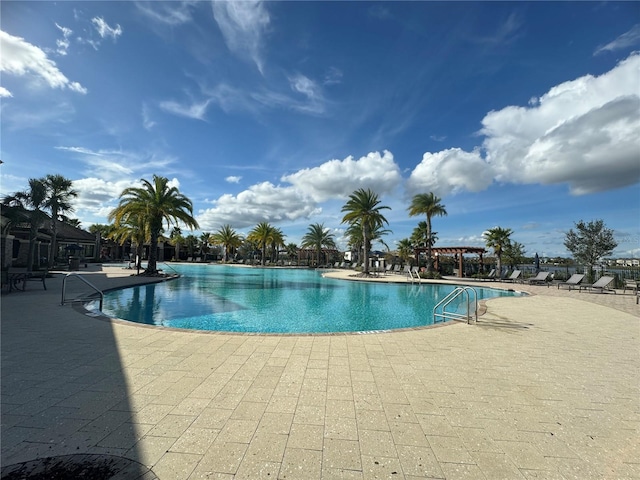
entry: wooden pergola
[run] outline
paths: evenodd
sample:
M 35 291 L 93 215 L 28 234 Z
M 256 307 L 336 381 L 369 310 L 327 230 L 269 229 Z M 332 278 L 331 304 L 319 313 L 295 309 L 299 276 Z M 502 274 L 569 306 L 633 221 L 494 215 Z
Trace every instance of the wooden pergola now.
M 487 252 L 483 247 L 467 247 L 463 246 L 459 247 L 455 247 L 432 247 L 431 251 L 435 258 L 435 269 L 438 270 L 438 258 L 440 254 L 458 255 L 458 260 L 460 276 L 462 276 L 463 268 L 463 254 L 477 254 L 480 258 L 480 263 L 482 266 L 483 260 L 483 255 Z M 426 247 L 415 247 L 414 252 L 417 260 L 421 252 L 425 252 L 429 249 Z

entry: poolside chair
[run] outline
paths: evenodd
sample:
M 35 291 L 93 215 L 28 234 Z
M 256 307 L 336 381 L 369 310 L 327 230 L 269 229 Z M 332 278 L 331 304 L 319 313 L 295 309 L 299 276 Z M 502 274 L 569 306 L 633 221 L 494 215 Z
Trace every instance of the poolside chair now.
M 614 281 L 614 277 L 606 276 L 602 276 L 598 281 L 592 284 L 586 285 L 579 285 L 579 293 L 584 289 L 590 292 L 603 293 L 606 291 L 610 291 L 616 293 L 614 289 L 607 287 Z
M 401 265 L 399 264 L 395 264 L 393 269 L 393 273 L 396 274 L 402 273 L 401 272 Z
M 577 286 L 581 283 L 585 276 L 585 274 L 574 274 L 565 282 L 561 282 L 557 284 L 559 290 L 561 286 L 567 286 L 570 291 L 573 287 Z
M 640 281 L 632 279 L 625 279 L 624 282 L 623 293 L 626 293 L 626 290 L 629 289 L 633 292 L 631 293 L 637 293 L 639 288 L 640 282 Z
M 527 280 L 530 285 L 539 284 L 545 284 L 547 281 L 549 277 L 550 273 L 548 272 L 539 272 L 536 277 L 531 278 Z
M 520 280 L 521 272 L 522 274 L 521 270 L 514 270 L 510 276 L 501 280 L 504 282 L 511 282 L 515 283 L 516 281 Z
M 496 270 L 494 269 L 492 269 L 489 273 L 486 278 L 490 280 L 491 280 L 495 279 L 496 275 Z

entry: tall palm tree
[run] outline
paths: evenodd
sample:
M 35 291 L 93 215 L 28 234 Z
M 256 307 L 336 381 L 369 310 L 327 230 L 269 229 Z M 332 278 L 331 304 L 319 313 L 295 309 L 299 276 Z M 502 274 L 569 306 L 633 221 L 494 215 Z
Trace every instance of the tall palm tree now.
M 27 271 L 32 271 L 35 260 L 35 254 L 36 240 L 38 229 L 44 225 L 47 219 L 47 215 L 42 209 L 46 207 L 47 195 L 47 188 L 42 179 L 31 178 L 29 181 L 29 189 L 19 192 L 17 192 L 12 195 L 4 197 L 3 202 L 3 215 L 6 206 L 11 208 L 16 222 L 21 218 L 27 218 L 30 226 L 29 235 L 29 245 L 27 263 Z
M 115 220 L 116 226 L 131 217 L 143 218 L 149 235 L 150 249 L 147 270 L 147 274 L 157 274 L 157 255 L 158 239 L 165 221 L 170 226 L 179 222 L 193 229 L 198 228 L 198 224 L 193 215 L 193 203 L 175 187 L 170 187 L 167 178 L 154 175 L 152 183 L 142 178 L 142 187 L 128 187 L 121 193 L 119 204 L 109 215 L 110 220 Z
M 501 278 L 502 272 L 502 256 L 505 251 L 508 250 L 511 243 L 510 236 L 513 232 L 510 228 L 495 227 L 484 232 L 482 235 L 488 248 L 493 248 L 497 261 L 496 269 L 498 278 Z
M 304 248 L 314 248 L 316 252 L 317 262 L 320 266 L 320 258 L 323 247 L 330 249 L 335 249 L 336 247 L 334 234 L 324 227 L 324 224 L 315 223 L 310 225 L 306 233 L 302 238 L 301 246 Z
M 175 247 L 175 260 L 180 262 L 180 246 L 184 239 L 182 235 L 182 231 L 179 226 L 175 225 L 172 230 L 171 229 L 170 238 L 173 243 Z
M 203 261 L 206 261 L 206 256 L 208 252 L 209 248 L 209 243 L 211 235 L 209 232 L 202 232 L 199 238 L 199 253 Z
M 431 272 L 432 268 L 432 244 L 431 239 L 432 225 L 431 220 L 433 216 L 446 216 L 447 214 L 445 207 L 440 202 L 442 200 L 431 192 L 427 193 L 413 195 L 411 204 L 408 208 L 409 216 L 426 215 L 427 228 L 425 233 L 425 237 L 427 240 L 427 264 L 426 266 L 427 274 Z
M 389 223 L 380 211 L 391 207 L 379 205 L 381 202 L 377 194 L 368 189 L 361 188 L 357 190 L 350 195 L 348 200 L 341 210 L 342 212 L 346 212 L 341 223 L 348 223 L 352 225 L 359 224 L 362 231 L 362 243 L 364 251 L 364 268 L 363 275 L 369 276 L 369 252 L 370 232 Z
M 58 254 L 57 245 L 57 237 L 58 223 L 60 220 L 60 216 L 75 211 L 70 201 L 77 196 L 77 192 L 72 188 L 73 184 L 72 181 L 59 174 L 49 174 L 42 180 L 47 190 L 47 198 L 44 205 L 51 211 L 51 226 L 52 236 L 50 245 L 49 262 L 49 267 L 52 267 Z
M 224 261 L 227 262 L 229 253 L 233 253 L 236 249 L 240 247 L 243 241 L 242 236 L 237 233 L 228 223 L 218 229 L 218 231 L 211 235 L 211 239 L 212 243 L 224 246 Z
M 273 237 L 275 229 L 267 222 L 261 222 L 252 229 L 247 236 L 247 240 L 256 244 L 261 250 L 261 265 L 265 266 L 266 247 L 273 241 Z
M 195 250 L 198 245 L 198 240 L 196 236 L 191 234 L 188 234 L 184 239 L 185 245 L 187 249 L 189 258 L 194 256 L 194 254 Z
M 284 248 L 285 244 L 285 240 L 286 236 L 284 234 L 281 229 L 274 227 L 271 238 L 270 247 L 271 245 L 271 259 L 273 262 L 277 262 L 280 248 Z

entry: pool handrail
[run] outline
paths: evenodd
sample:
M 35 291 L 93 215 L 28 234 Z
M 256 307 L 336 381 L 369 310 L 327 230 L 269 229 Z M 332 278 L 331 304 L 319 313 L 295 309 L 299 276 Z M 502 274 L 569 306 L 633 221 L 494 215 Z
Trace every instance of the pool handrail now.
M 66 302 L 65 298 L 66 288 L 66 282 L 68 277 L 73 276 L 79 278 L 83 282 L 94 290 L 98 293 L 100 297 L 99 306 L 99 311 L 102 311 L 104 297 L 104 293 L 94 285 L 79 274 L 80 273 L 72 272 L 65 275 L 63 279 L 62 285 L 62 289 L 61 306 L 64 306 Z M 80 299 L 75 299 L 72 301 L 77 301 Z
M 453 320 L 466 320 L 469 324 L 471 320 L 470 311 L 470 298 L 469 291 L 473 292 L 474 300 L 474 310 L 475 322 L 477 322 L 478 314 L 478 309 L 477 292 L 474 287 L 466 286 L 458 286 L 434 307 L 433 311 L 434 323 L 438 323 L 438 318 L 441 318 L 443 322 L 448 319 Z M 445 309 L 452 301 L 462 294 L 466 294 L 467 306 L 466 315 L 455 312 L 446 312 Z M 442 305 L 442 313 L 438 313 L 438 308 Z

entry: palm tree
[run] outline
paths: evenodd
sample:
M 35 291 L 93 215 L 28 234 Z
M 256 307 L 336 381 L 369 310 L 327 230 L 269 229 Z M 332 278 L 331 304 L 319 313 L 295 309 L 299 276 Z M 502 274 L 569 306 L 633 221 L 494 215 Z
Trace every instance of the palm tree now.
M 398 256 L 400 257 L 402 261 L 406 264 L 409 259 L 412 255 L 414 251 L 414 246 L 413 242 L 409 239 L 406 238 L 399 241 L 397 245 Z
M 278 259 L 279 253 L 279 249 L 285 247 L 285 240 L 286 236 L 284 234 L 281 229 L 274 227 L 272 234 L 270 243 L 271 247 L 271 260 L 275 263 Z
M 208 252 L 209 248 L 209 243 L 211 235 L 210 233 L 206 232 L 202 232 L 199 238 L 199 254 L 203 261 L 206 261 L 206 256 Z
M 142 187 L 128 187 L 121 193 L 119 204 L 109 215 L 110 220 L 115 220 L 116 226 L 125 221 L 130 217 L 143 218 L 149 235 L 150 249 L 147 270 L 148 274 L 157 274 L 157 255 L 158 239 L 165 221 L 169 226 L 181 222 L 191 228 L 198 228 L 198 224 L 193 215 L 193 206 L 191 200 L 179 192 L 177 187 L 169 187 L 167 178 L 154 175 L 152 183 L 142 178 Z
M 298 248 L 297 244 L 293 243 L 288 243 L 285 247 L 286 253 L 289 260 L 294 260 L 292 259 L 296 258 L 298 252 Z
M 346 204 L 342 207 L 341 211 L 346 212 L 341 223 L 348 223 L 353 226 L 357 224 L 360 226 L 362 233 L 362 243 L 364 251 L 364 267 L 363 276 L 369 276 L 369 251 L 370 233 L 388 223 L 385 217 L 382 215 L 381 210 L 390 208 L 387 206 L 381 206 L 380 201 L 377 194 L 368 189 L 361 188 L 351 194 Z
M 510 236 L 513 232 L 508 228 L 495 227 L 484 232 L 482 235 L 488 248 L 493 248 L 497 261 L 496 269 L 498 278 L 501 278 L 502 272 L 502 255 L 509 247 L 511 243 Z
M 413 195 L 411 204 L 408 209 L 410 216 L 422 215 L 426 215 L 426 227 L 425 238 L 427 241 L 427 260 L 426 269 L 428 275 L 431 272 L 432 268 L 432 233 L 432 225 L 431 220 L 433 216 L 446 216 L 447 214 L 445 207 L 440 202 L 442 200 L 431 192 L 427 193 Z
M 47 216 L 43 209 L 46 205 L 47 197 L 47 188 L 42 179 L 31 178 L 29 181 L 29 188 L 21 192 L 17 192 L 3 199 L 3 206 L 7 206 L 12 208 L 16 222 L 20 217 L 27 218 L 30 225 L 29 236 L 29 246 L 27 262 L 27 271 L 31 273 L 35 259 L 35 254 L 36 240 L 38 229 L 44 225 L 47 219 Z
M 273 241 L 273 236 L 275 229 L 267 222 L 261 222 L 255 227 L 251 230 L 247 236 L 247 240 L 256 244 L 261 251 L 261 265 L 265 266 L 265 261 L 266 249 L 269 244 Z
M 42 180 L 47 190 L 47 197 L 44 205 L 51 211 L 51 230 L 52 234 L 50 246 L 49 261 L 49 267 L 52 267 L 58 254 L 57 247 L 57 234 L 58 224 L 61 216 L 74 210 L 71 204 L 71 199 L 77 197 L 77 192 L 72 189 L 73 184 L 72 181 L 59 174 L 49 174 Z
M 175 247 L 175 260 L 180 262 L 180 246 L 184 239 L 182 236 L 182 230 L 176 224 L 173 228 L 170 234 L 170 238 L 173 243 Z
M 128 241 L 135 245 L 135 264 L 138 274 L 140 270 L 144 243 L 148 240 L 149 236 L 147 228 L 148 224 L 142 215 L 138 216 L 134 215 L 129 215 L 124 219 L 117 223 L 109 233 L 108 238 L 117 242 L 122 246 Z
M 226 224 L 221 227 L 211 237 L 212 243 L 224 246 L 224 261 L 227 262 L 229 253 L 233 253 L 236 249 L 240 247 L 243 241 L 242 236 L 237 233 L 229 224 Z
M 324 224 L 315 223 L 310 225 L 306 233 L 302 238 L 301 246 L 304 248 L 314 248 L 316 252 L 318 266 L 320 263 L 320 258 L 323 247 L 330 249 L 335 249 L 336 247 L 334 235 L 327 229 L 325 229 Z

